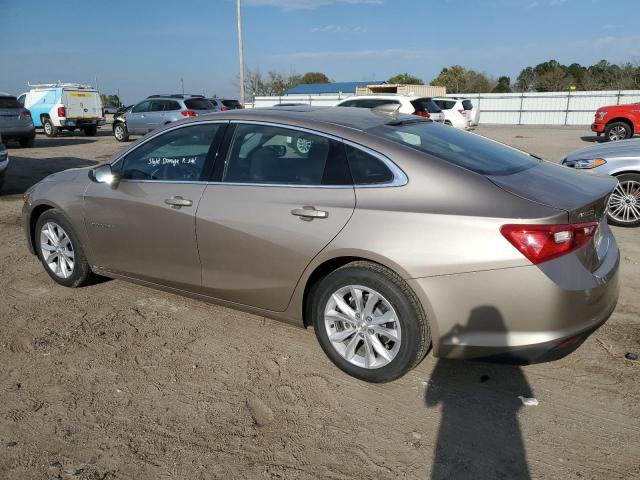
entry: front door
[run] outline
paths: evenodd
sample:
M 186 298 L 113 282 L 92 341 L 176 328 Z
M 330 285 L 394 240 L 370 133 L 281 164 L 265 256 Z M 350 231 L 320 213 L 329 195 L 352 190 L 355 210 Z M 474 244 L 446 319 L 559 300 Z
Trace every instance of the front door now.
M 85 194 L 85 222 L 95 263 L 109 271 L 187 290 L 197 290 L 200 286 L 201 269 L 195 234 L 195 213 L 205 187 L 205 167 L 216 146 L 215 137 L 225 123 L 200 123 L 172 129 L 142 144 L 112 166 L 117 178 L 111 185 L 91 183 Z
M 147 126 L 148 122 L 147 115 L 148 117 L 151 104 L 151 101 L 147 100 L 137 104 L 126 117 L 126 122 L 128 131 L 133 134 L 146 134 L 149 130 Z
M 227 136 L 221 154 L 226 150 L 226 156 L 216 163 L 217 181 L 206 186 L 196 217 L 196 228 L 202 267 L 203 293 L 216 298 L 275 311 L 285 311 L 297 283 L 308 264 L 341 230 L 352 215 L 355 205 L 355 194 L 349 174 L 342 142 L 306 132 L 282 127 L 256 124 L 238 124 Z M 297 148 L 302 143 L 308 148 Z

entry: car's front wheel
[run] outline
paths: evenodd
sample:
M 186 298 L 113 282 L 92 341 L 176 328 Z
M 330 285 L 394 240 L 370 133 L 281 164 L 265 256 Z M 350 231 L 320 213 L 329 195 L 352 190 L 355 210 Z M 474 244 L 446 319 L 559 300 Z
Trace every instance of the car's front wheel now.
M 114 126 L 113 130 L 115 138 L 120 142 L 124 142 L 128 140 L 129 136 L 129 134 L 126 125 L 121 122 Z
M 614 225 L 626 227 L 636 227 L 640 226 L 640 174 L 631 173 L 617 176 L 618 184 L 614 191 L 611 195 L 607 214 L 609 223 Z
M 35 242 L 38 255 L 46 271 L 53 280 L 62 285 L 69 287 L 78 287 L 89 283 L 93 275 L 79 240 L 71 226 L 63 216 L 56 209 L 51 209 L 44 212 L 38 219 L 36 223 Z
M 317 338 L 324 351 L 335 365 L 350 375 L 369 382 L 386 382 L 399 378 L 419 363 L 425 356 L 430 345 L 430 331 L 425 314 L 415 294 L 399 276 L 383 266 L 369 262 L 357 261 L 348 264 L 331 273 L 317 284 L 311 291 L 311 313 Z
M 631 138 L 632 134 L 631 127 L 627 123 L 623 122 L 612 122 L 605 127 L 605 138 L 609 141 L 617 141 L 626 139 Z

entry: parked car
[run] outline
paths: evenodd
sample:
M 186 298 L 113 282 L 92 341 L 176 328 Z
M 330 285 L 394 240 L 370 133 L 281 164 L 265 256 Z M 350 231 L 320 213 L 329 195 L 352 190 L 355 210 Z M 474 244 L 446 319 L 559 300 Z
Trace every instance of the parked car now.
M 445 123 L 459 129 L 468 129 L 477 126 L 479 123 L 480 113 L 479 109 L 474 107 L 472 103 L 469 99 L 462 99 L 454 97 L 433 98 L 433 100 L 440 108 L 444 114 L 445 118 Z
M 321 346 L 336 366 L 361 379 L 380 383 L 398 378 L 422 360 L 431 346 L 436 357 L 479 358 L 526 363 L 559 358 L 574 350 L 609 317 L 617 302 L 620 253 L 606 219 L 607 198 L 617 184 L 611 177 L 581 174 L 476 135 L 470 135 L 423 118 L 405 114 L 385 115 L 363 108 L 300 107 L 240 110 L 191 118 L 163 127 L 116 155 L 110 163 L 56 173 L 26 191 L 23 213 L 26 237 L 31 252 L 38 255 L 48 275 L 59 284 L 73 288 L 86 284 L 94 273 L 128 280 L 306 326 L 313 326 Z M 292 137 L 304 137 L 311 147 L 302 155 L 288 143 Z
M 409 96 L 398 94 L 374 94 L 370 95 L 362 95 L 350 97 L 339 102 L 336 106 L 339 107 L 376 108 L 385 105 L 399 105 L 398 113 L 402 113 L 415 115 L 427 118 L 437 122 L 444 122 L 445 116 L 437 105 L 428 97 Z
M 117 107 L 113 105 L 104 105 L 103 110 L 104 113 L 107 114 L 114 114 L 118 111 L 118 107 Z
M 236 99 L 229 99 L 213 98 L 209 99 L 218 111 L 224 111 L 238 109 L 244 109 L 243 105 Z
M 34 85 L 29 92 L 21 94 L 17 101 L 30 111 L 36 128 L 43 128 L 46 135 L 51 137 L 57 135 L 60 130 L 74 131 L 81 128 L 87 136 L 95 136 L 99 127 L 105 123 L 99 92 L 92 87 L 79 84 L 67 83 Z
M 0 192 L 3 186 L 6 172 L 8 168 L 9 162 L 9 157 L 7 147 L 3 144 L 3 140 L 0 136 Z
M 157 128 L 184 118 L 212 113 L 216 111 L 212 103 L 201 95 L 191 95 L 173 94 L 171 95 L 152 95 L 123 113 L 114 115 L 112 128 L 115 138 L 122 142 L 127 141 L 132 134 L 143 135 Z
M 640 133 L 640 103 L 632 103 L 634 104 L 602 106 L 596 111 L 594 121 L 591 126 L 591 130 L 599 136 L 604 133 L 604 137 L 605 141 L 617 141 L 631 138 L 635 134 Z
M 0 133 L 5 142 L 12 140 L 18 141 L 22 147 L 33 147 L 35 136 L 35 129 L 30 111 L 26 109 L 17 101 L 16 97 L 9 94 L 0 92 Z
M 577 150 L 570 153 L 561 160 L 562 165 L 586 172 L 613 176 L 618 180 L 618 184 L 609 201 L 608 215 L 609 223 L 620 226 L 629 227 L 640 227 L 640 139 L 632 139 L 623 141 L 593 146 Z

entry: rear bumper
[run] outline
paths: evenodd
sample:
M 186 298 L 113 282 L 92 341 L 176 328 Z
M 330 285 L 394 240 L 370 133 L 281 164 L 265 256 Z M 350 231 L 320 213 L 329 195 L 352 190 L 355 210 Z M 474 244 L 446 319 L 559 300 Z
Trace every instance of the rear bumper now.
M 560 265 L 557 271 L 565 271 L 566 277 L 557 282 L 550 277 L 556 274 L 533 265 L 529 266 L 408 280 L 422 301 L 431 325 L 434 356 L 458 359 L 479 359 L 524 364 L 553 360 L 571 353 L 594 331 L 608 319 L 615 308 L 619 295 L 618 272 L 620 259 L 617 245 L 614 241 L 602 264 L 596 272 L 578 271 L 574 265 L 568 270 L 561 268 L 569 265 Z M 566 260 L 572 263 L 576 258 Z
M 1 130 L 1 135 L 3 140 L 19 140 L 33 137 L 36 135 L 35 128 L 33 125 L 22 127 L 11 127 L 7 128 L 3 127 Z
M 92 118 L 88 119 L 74 118 L 68 118 L 66 119 L 61 119 L 59 124 L 63 127 L 73 127 L 80 128 L 88 126 L 100 126 L 105 124 L 104 118 Z
M 603 133 L 605 129 L 606 125 L 607 124 L 601 123 L 592 123 L 591 126 L 591 130 L 594 132 L 599 133 Z

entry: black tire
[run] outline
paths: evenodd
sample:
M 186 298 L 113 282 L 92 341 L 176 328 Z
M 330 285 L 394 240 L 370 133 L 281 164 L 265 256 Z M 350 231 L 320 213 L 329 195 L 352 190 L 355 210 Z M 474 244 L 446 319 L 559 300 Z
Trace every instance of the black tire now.
M 87 136 L 94 136 L 98 133 L 97 132 L 98 129 L 96 125 L 91 125 L 93 126 L 89 126 L 83 127 L 84 134 Z
M 605 130 L 605 141 L 616 141 L 631 138 L 632 136 L 632 129 L 630 125 L 624 122 L 613 122 L 606 125 Z
M 83 248 L 75 232 L 70 224 L 62 214 L 57 209 L 51 209 L 44 212 L 37 220 L 35 230 L 35 247 L 39 258 L 45 270 L 54 281 L 64 286 L 74 288 L 86 285 L 95 278 L 86 259 Z M 71 273 L 67 278 L 63 278 L 57 275 L 45 261 L 40 238 L 43 227 L 49 222 L 53 222 L 63 229 L 70 241 L 72 251 L 74 255 L 74 264 Z
M 325 353 L 336 366 L 348 374 L 365 381 L 377 383 L 392 381 L 402 376 L 417 365 L 426 355 L 431 343 L 430 330 L 425 313 L 415 293 L 397 274 L 381 265 L 364 261 L 357 261 L 348 264 L 332 272 L 315 285 L 310 292 L 310 313 L 317 338 Z M 401 341 L 395 357 L 387 364 L 378 368 L 366 368 L 351 363 L 336 350 L 329 339 L 324 317 L 324 309 L 333 293 L 348 285 L 357 285 L 374 290 L 387 299 L 397 314 L 397 320 L 401 328 Z M 357 349 L 364 348 L 362 343 Z
M 633 196 L 633 192 L 637 191 L 636 188 L 640 188 L 640 174 L 632 173 L 618 175 L 616 178 L 621 186 L 629 185 L 630 192 L 632 192 L 630 196 Z M 609 208 L 607 212 L 607 219 L 609 224 L 617 226 L 633 228 L 640 227 L 640 218 L 634 221 L 635 220 L 624 221 L 624 218 L 616 218 L 611 215 L 613 208 Z M 637 211 L 640 211 L 640 197 L 636 195 L 635 200 L 629 197 L 629 201 L 633 202 L 635 201 L 634 205 Z M 616 215 L 619 217 L 620 214 Z M 617 191 L 613 193 L 618 193 Z
M 58 135 L 59 129 L 58 127 L 54 126 L 50 118 L 44 118 L 42 121 L 43 126 L 44 130 L 46 136 L 50 137 L 54 137 Z
M 30 148 L 34 146 L 35 136 L 31 136 L 33 137 L 23 138 L 19 140 L 19 144 L 24 148 Z
M 128 141 L 129 137 L 129 133 L 125 123 L 121 122 L 117 122 L 113 127 L 113 129 L 114 137 L 120 142 L 124 142 Z

